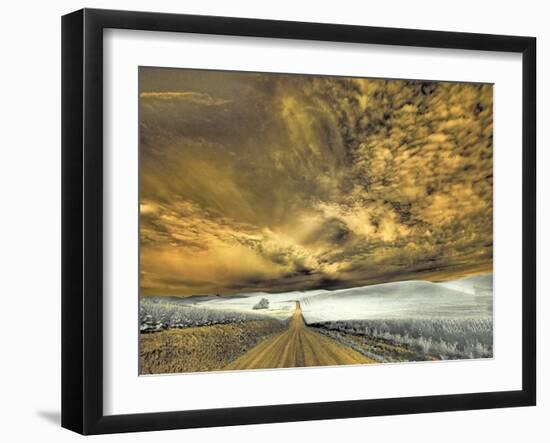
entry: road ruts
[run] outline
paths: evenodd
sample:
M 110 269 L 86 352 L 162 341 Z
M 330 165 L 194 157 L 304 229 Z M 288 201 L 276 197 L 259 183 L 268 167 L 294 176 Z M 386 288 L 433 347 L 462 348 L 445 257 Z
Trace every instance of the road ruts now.
M 298 301 L 288 329 L 264 341 L 228 365 L 225 369 L 239 370 L 246 369 L 285 368 L 313 366 L 326 366 L 375 363 L 375 361 L 368 358 L 356 351 L 339 343 L 338 342 L 307 327 L 303 319 L 300 305 Z

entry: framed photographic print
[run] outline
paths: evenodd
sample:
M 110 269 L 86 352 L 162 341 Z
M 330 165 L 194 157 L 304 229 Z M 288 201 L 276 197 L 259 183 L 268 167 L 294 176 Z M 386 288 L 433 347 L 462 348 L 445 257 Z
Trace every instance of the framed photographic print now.
M 535 405 L 536 390 L 535 38 L 231 18 L 85 9 L 62 17 L 63 157 L 62 426 L 84 434 L 93 434 Z

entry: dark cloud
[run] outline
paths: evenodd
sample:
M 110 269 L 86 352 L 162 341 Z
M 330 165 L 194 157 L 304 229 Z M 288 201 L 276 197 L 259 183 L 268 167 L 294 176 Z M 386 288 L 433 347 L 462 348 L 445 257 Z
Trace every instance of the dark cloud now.
M 141 235 L 142 290 L 147 293 L 241 292 L 251 290 L 283 290 L 346 286 L 406 278 L 438 278 L 490 269 L 492 265 L 492 85 L 346 78 L 142 68 L 140 76 Z

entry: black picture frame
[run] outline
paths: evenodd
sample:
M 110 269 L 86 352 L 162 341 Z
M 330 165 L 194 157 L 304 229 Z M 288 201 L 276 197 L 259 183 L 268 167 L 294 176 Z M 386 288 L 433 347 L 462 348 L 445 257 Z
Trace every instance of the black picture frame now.
M 536 38 L 525 37 L 401 29 L 204 16 L 85 9 L 63 16 L 62 21 L 62 426 L 83 434 L 96 434 L 311 420 L 525 406 L 536 405 Z M 103 415 L 103 275 L 103 35 L 103 30 L 108 28 L 324 41 L 505 52 L 522 54 L 523 77 L 522 118 L 523 189 L 522 350 L 522 390 L 511 391 L 297 404 L 290 404 L 123 415 Z

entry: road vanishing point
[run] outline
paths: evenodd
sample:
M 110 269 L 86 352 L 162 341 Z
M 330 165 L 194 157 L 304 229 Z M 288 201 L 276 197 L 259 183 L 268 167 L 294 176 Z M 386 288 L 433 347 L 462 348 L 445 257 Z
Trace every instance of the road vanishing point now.
M 352 349 L 310 328 L 305 324 L 299 302 L 296 302 L 296 307 L 289 325 L 288 329 L 273 336 L 262 342 L 224 368 L 230 370 L 304 367 L 313 366 L 331 366 L 375 363 L 375 361 Z

